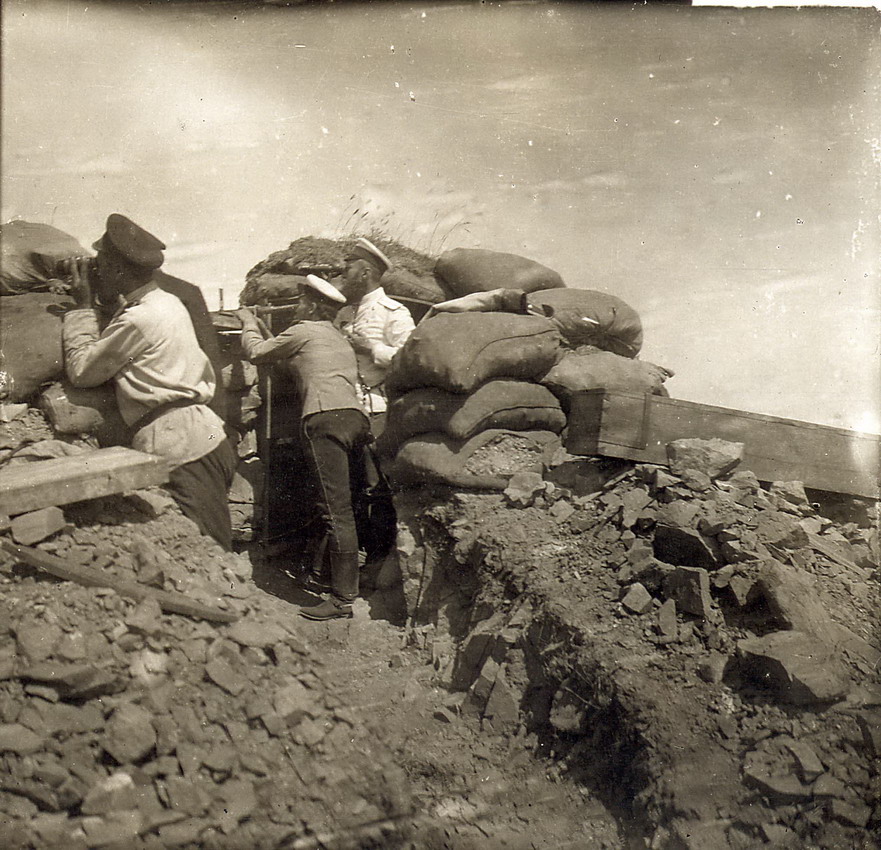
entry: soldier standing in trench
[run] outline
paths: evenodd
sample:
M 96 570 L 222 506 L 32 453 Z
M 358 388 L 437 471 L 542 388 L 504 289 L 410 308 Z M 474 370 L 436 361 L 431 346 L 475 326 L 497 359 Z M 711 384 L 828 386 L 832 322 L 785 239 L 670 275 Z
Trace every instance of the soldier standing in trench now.
M 356 352 L 360 397 L 369 417 L 371 434 L 377 439 L 385 427 L 387 405 L 385 378 L 392 359 L 416 327 L 408 309 L 387 295 L 381 285 L 381 277 L 390 266 L 390 260 L 373 243 L 360 237 L 346 259 L 342 288 L 348 304 L 338 312 L 335 324 L 344 334 Z M 368 448 L 367 456 L 366 487 L 356 500 L 355 510 L 367 562 L 376 561 L 387 553 L 394 542 L 396 534 L 396 516 L 390 486 L 382 473 L 376 453 Z
M 300 609 L 301 615 L 313 621 L 352 617 L 352 604 L 359 592 L 359 546 L 352 501 L 352 485 L 362 477 L 364 448 L 370 439 L 368 420 L 358 396 L 358 370 L 354 350 L 331 322 L 345 298 L 333 285 L 314 275 L 308 275 L 296 309 L 294 323 L 278 335 L 265 338 L 253 313 L 245 307 L 236 312 L 243 324 L 241 343 L 244 356 L 255 364 L 282 363 L 294 379 L 302 405 L 301 435 L 305 456 L 318 485 L 318 504 L 326 546 L 319 546 L 319 552 L 326 549 L 330 575 L 319 576 L 319 582 L 328 580 L 329 596 L 317 605 Z
M 92 246 L 96 252 L 94 281 L 89 270 L 89 259 L 71 262 L 72 289 L 75 307 L 63 317 L 62 335 L 66 375 L 76 387 L 94 387 L 113 379 L 120 413 L 130 430 L 132 448 L 166 458 L 172 470 L 166 487 L 185 515 L 194 521 L 202 533 L 212 537 L 228 552 L 233 546 L 227 494 L 237 463 L 236 453 L 225 434 L 223 421 L 209 406 L 215 394 L 217 375 L 197 339 L 189 313 L 179 298 L 159 288 L 153 276 L 164 261 L 164 243 L 124 216 L 115 213 L 108 216 L 105 234 Z M 96 303 L 105 311 L 115 308 L 109 321 L 101 331 Z

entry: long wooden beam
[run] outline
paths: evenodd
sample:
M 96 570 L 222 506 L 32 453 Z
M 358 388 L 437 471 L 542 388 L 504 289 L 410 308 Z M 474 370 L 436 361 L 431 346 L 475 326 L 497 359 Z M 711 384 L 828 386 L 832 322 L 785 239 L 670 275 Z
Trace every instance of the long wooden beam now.
M 155 599 L 163 611 L 221 623 L 236 622 L 238 615 L 198 603 L 179 593 L 156 590 L 135 582 L 104 575 L 94 570 L 73 564 L 63 559 L 40 550 L 14 543 L 7 539 L 0 539 L 0 548 L 20 561 L 58 578 L 75 582 L 88 587 L 102 587 L 114 590 L 121 596 L 139 601 L 148 598 Z

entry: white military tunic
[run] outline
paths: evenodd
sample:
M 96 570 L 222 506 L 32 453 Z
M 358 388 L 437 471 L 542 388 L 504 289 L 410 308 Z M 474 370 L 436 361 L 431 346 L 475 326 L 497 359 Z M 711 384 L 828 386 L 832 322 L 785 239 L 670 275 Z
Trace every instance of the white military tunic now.
M 358 352 L 357 356 L 362 402 L 369 413 L 376 414 L 386 412 L 384 385 L 385 376 L 393 356 L 403 345 L 415 327 L 411 314 L 405 306 L 386 295 L 384 289 L 380 287 L 364 295 L 356 309 L 352 306 L 342 308 L 337 317 L 336 324 L 342 331 L 362 337 L 370 346 L 370 355 Z

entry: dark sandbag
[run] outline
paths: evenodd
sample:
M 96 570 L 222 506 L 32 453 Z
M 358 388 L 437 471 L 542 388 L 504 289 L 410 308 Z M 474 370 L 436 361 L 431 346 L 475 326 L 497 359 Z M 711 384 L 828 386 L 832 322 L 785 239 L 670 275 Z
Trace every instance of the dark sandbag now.
M 446 294 L 434 276 L 430 274 L 417 275 L 405 269 L 390 268 L 382 277 L 380 282 L 386 294 L 394 298 L 405 298 L 423 301 L 429 304 L 439 303 L 447 298 Z
M 49 281 L 56 279 L 54 267 L 59 261 L 73 257 L 81 257 L 89 254 L 75 238 L 51 226 L 45 224 L 16 220 L 0 225 L 0 246 L 2 253 L 0 260 L 0 296 L 4 296 L 29 292 L 46 292 L 49 288 Z
M 470 393 L 483 383 L 495 378 L 512 378 L 532 380 L 545 373 L 557 360 L 561 351 L 561 337 L 551 322 L 545 318 L 501 313 L 443 313 L 430 318 L 419 324 L 393 360 L 386 379 L 386 389 L 392 399 L 411 389 L 433 387 L 456 393 Z
M 3 369 L 8 378 L 8 399 L 13 402 L 25 402 L 44 385 L 61 378 L 63 374 L 63 360 L 61 336 L 61 317 L 66 307 L 72 306 L 73 300 L 67 296 L 48 293 L 33 292 L 14 296 L 0 296 L 0 349 L 2 353 Z
M 549 388 L 561 401 L 564 410 L 568 410 L 572 393 L 584 390 L 602 388 L 667 395 L 663 384 L 673 373 L 663 367 L 644 361 L 623 357 L 614 353 L 590 348 L 586 348 L 579 351 L 568 352 L 540 379 L 540 383 Z
M 94 436 L 102 447 L 130 444 L 130 433 L 119 411 L 112 382 L 88 389 L 73 387 L 66 379 L 49 387 L 40 394 L 40 407 L 56 434 Z
M 566 418 L 557 399 L 547 388 L 533 382 L 494 380 L 483 385 L 470 395 L 453 394 L 435 388 L 421 388 L 407 393 L 389 406 L 385 430 L 378 440 L 378 448 L 384 456 L 392 456 L 402 442 L 418 433 L 441 432 L 455 439 L 463 441 L 484 430 L 503 429 L 518 431 L 545 430 L 558 433 L 565 427 Z
M 641 320 L 636 311 L 618 297 L 599 291 L 569 288 L 535 292 L 530 295 L 530 303 L 552 308 L 554 321 L 558 326 L 565 341 L 572 348 L 582 345 L 590 345 L 626 357 L 635 357 L 640 351 L 643 340 Z
M 540 470 L 542 461 L 546 459 L 561 445 L 558 435 L 547 431 L 530 431 L 518 432 L 492 429 L 480 433 L 463 442 L 441 434 L 423 434 L 407 440 L 401 447 L 394 461 L 388 465 L 389 474 L 395 483 L 408 486 L 432 483 L 440 483 L 462 488 L 504 490 L 511 475 L 530 469 Z
M 290 274 L 263 273 L 248 280 L 239 297 L 241 306 L 268 306 L 276 304 L 289 302 L 297 297 L 301 287 L 306 281 L 305 276 Z
M 557 272 L 532 260 L 512 254 L 481 249 L 458 248 L 443 253 L 437 261 L 435 268 L 435 274 L 451 297 L 460 296 L 479 291 L 488 291 L 501 288 L 516 289 L 527 292 L 565 287 L 565 283 Z

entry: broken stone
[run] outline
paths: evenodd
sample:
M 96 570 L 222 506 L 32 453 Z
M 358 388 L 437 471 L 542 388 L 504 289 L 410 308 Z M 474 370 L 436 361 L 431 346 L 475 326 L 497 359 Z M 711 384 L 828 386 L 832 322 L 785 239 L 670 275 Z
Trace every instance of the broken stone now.
M 101 780 L 92 786 L 82 801 L 81 810 L 84 815 L 98 815 L 121 810 L 130 810 L 136 808 L 136 797 L 134 784 L 130 775 L 123 772 L 117 772 L 108 777 Z
M 814 636 L 795 631 L 780 631 L 756 638 L 745 639 L 738 642 L 738 650 L 747 661 L 749 675 L 760 683 L 774 690 L 780 699 L 793 704 L 806 704 L 832 702 L 845 696 L 850 685 L 845 669 L 826 646 Z
M 642 512 L 651 502 L 652 498 L 648 491 L 641 487 L 634 487 L 624 493 L 622 504 L 621 526 L 626 529 L 631 528 L 635 525 Z
M 248 619 L 241 619 L 228 628 L 226 634 L 229 639 L 242 646 L 262 648 L 270 647 L 285 640 L 286 635 L 283 629 L 272 622 L 258 622 Z
M 219 825 L 227 835 L 237 826 L 240 821 L 250 816 L 258 806 L 258 802 L 253 783 L 247 780 L 233 779 L 224 783 L 218 790 L 217 796 L 225 803 L 223 815 L 219 819 Z
M 787 549 L 800 549 L 809 545 L 809 536 L 797 519 L 779 511 L 762 511 L 757 517 L 756 534 L 759 542 Z
M 755 758 L 756 753 L 748 753 L 743 768 L 743 782 L 749 787 L 756 789 L 773 803 L 779 804 L 796 803 L 810 800 L 812 796 L 812 788 L 810 784 L 803 783 L 795 775 L 777 775 L 771 772 L 769 766 L 762 761 Z
M 54 506 L 16 516 L 11 521 L 11 530 L 13 538 L 17 543 L 29 546 L 46 539 L 64 528 L 67 522 L 61 509 Z
M 560 522 L 564 522 L 575 513 L 575 508 L 571 503 L 565 500 L 558 500 L 553 504 L 549 510 L 550 515 Z
M 837 799 L 832 799 L 829 804 L 828 811 L 831 818 L 841 823 L 861 829 L 865 828 L 872 814 L 870 807 L 857 800 L 853 800 L 849 802 Z
M 668 462 L 672 473 L 681 477 L 683 472 L 691 469 L 704 473 L 712 479 L 719 478 L 731 472 L 743 459 L 744 444 L 726 441 L 716 438 L 708 440 L 692 438 L 673 441 L 666 446 Z
M 142 825 L 142 819 L 139 810 L 131 811 L 114 811 L 103 817 L 86 817 L 81 820 L 80 825 L 85 836 L 86 847 L 101 847 L 109 845 L 118 846 L 130 846 L 136 840 Z
M 850 796 L 847 788 L 843 782 L 830 774 L 826 773 L 817 778 L 812 787 L 812 792 L 814 797 L 820 798 L 824 797 L 831 798 L 845 799 Z
M 144 758 L 153 748 L 157 741 L 156 732 L 152 724 L 152 716 L 142 708 L 131 704 L 124 704 L 115 710 L 107 725 L 103 746 L 104 750 L 120 764 L 137 762 Z
M 21 756 L 31 754 L 40 751 L 44 744 L 44 738 L 19 723 L 12 724 L 0 724 L 0 752 L 11 752 Z
M 519 707 L 518 700 L 506 679 L 504 669 L 501 669 L 495 681 L 484 711 L 484 720 L 489 721 L 496 732 L 513 733 L 519 724 Z
M 504 495 L 510 504 L 520 507 L 527 507 L 533 504 L 538 494 L 545 491 L 545 483 L 541 474 L 533 472 L 518 472 L 511 476 L 507 487 L 504 491 Z
M 683 483 L 688 489 L 698 493 L 702 493 L 711 489 L 713 485 L 712 479 L 704 472 L 697 470 L 685 470 L 682 474 L 682 479 Z
M 217 657 L 208 662 L 205 669 L 206 677 L 224 690 L 234 696 L 238 695 L 244 688 L 246 683 L 233 669 L 229 664 L 220 657 Z
M 810 504 L 805 491 L 803 483 L 799 481 L 791 481 L 789 482 L 777 481 L 770 484 L 769 493 L 779 497 L 789 503 L 796 506 Z
M 22 620 L 15 629 L 18 652 L 25 657 L 32 663 L 43 661 L 51 656 L 62 635 L 62 631 L 58 626 L 44 621 L 28 618 Z
M 638 582 L 630 586 L 622 601 L 622 605 L 629 611 L 636 614 L 642 614 L 651 609 L 653 599 L 651 595 L 641 583 Z
M 275 693 L 272 701 L 275 712 L 284 722 L 293 725 L 298 723 L 306 717 L 314 715 L 314 705 L 312 697 L 308 689 L 303 686 L 300 682 L 295 680 Z
M 154 636 L 162 632 L 162 610 L 158 601 L 152 597 L 147 597 L 138 603 L 125 619 L 125 625 L 134 632 Z
M 832 637 L 836 630 L 814 580 L 810 574 L 795 567 L 791 567 L 773 559 L 766 559 L 761 564 L 757 577 L 757 587 L 777 620 L 787 628 L 823 637 Z
M 198 781 L 192 781 L 184 777 L 168 777 L 165 781 L 165 787 L 168 798 L 168 804 L 171 809 L 190 815 L 198 815 L 206 811 L 210 804 L 210 798 L 202 789 Z
M 669 564 L 699 567 L 706 569 L 715 569 L 720 563 L 718 548 L 713 538 L 706 538 L 696 530 L 669 525 L 660 522 L 656 525 L 654 537 L 654 553 L 657 558 Z
M 712 684 L 717 684 L 722 682 L 727 665 L 729 660 L 727 655 L 717 652 L 711 652 L 707 658 L 701 660 L 697 669 L 698 675 L 706 682 Z
M 666 597 L 675 600 L 678 610 L 703 618 L 709 617 L 712 607 L 709 585 L 709 573 L 704 569 L 696 567 L 678 566 L 666 575 L 664 581 L 664 590 Z
M 779 739 L 794 756 L 798 765 L 801 777 L 804 782 L 810 783 L 822 775 L 825 769 L 817 754 L 809 744 L 787 737 Z
M 661 636 L 672 641 L 678 637 L 678 627 L 676 603 L 674 599 L 667 599 L 662 604 L 658 610 L 658 631 Z
M 125 494 L 128 501 L 139 510 L 151 519 L 157 518 L 173 507 L 175 503 L 172 498 L 160 492 L 149 490 L 138 490 Z

